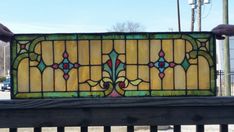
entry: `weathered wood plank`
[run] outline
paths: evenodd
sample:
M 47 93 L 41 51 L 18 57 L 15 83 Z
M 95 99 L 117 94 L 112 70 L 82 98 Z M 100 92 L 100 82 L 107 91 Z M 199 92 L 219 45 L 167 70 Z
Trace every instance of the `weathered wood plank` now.
M 21 99 L 9 100 L 0 100 L 0 110 L 7 109 L 22 109 L 43 108 L 91 108 L 96 107 L 94 108 L 101 107 L 99 108 L 108 107 L 136 107 L 143 106 L 141 107 L 154 106 L 162 107 L 181 106 L 230 106 L 234 106 L 234 97 L 137 97 L 129 97 L 125 98 L 90 98 L 68 99 L 30 99 L 24 100 L 26 99 L 19 100 Z
M 99 102 L 95 99 L 92 103 L 92 99 L 79 102 L 81 100 L 72 100 L 73 103 L 69 103 L 65 98 L 64 101 L 50 100 L 45 101 L 43 100 L 20 100 L 4 101 L 0 101 L 0 128 L 35 127 L 46 127 L 55 126 L 59 127 L 68 126 L 109 126 L 126 125 L 130 126 L 139 125 L 166 125 L 170 124 L 181 125 L 224 124 L 234 124 L 234 98 L 227 98 L 201 97 L 193 98 L 194 102 L 189 98 L 179 98 L 164 98 L 168 101 L 158 103 L 164 99 L 160 98 L 158 99 L 152 98 L 155 102 L 155 103 L 147 99 L 142 99 L 135 102 L 131 99 L 125 103 L 121 98 L 111 99 L 106 102 L 100 99 L 100 104 L 94 104 Z M 118 99 L 120 105 L 118 108 Z M 23 104 L 21 108 L 19 104 Z M 214 102 L 210 99 L 216 100 Z

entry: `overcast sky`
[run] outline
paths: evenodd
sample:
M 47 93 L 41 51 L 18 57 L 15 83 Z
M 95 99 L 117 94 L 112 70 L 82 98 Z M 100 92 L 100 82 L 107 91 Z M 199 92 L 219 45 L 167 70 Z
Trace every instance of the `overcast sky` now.
M 174 32 L 178 30 L 177 25 L 177 19 L 176 0 L 1 0 L 0 7 L 0 22 L 7 26 L 15 33 L 26 33 L 71 32 L 106 32 L 111 26 L 117 22 L 131 21 L 140 23 L 145 26 L 146 31 L 159 32 L 165 32 L 169 31 L 169 28 L 173 28 Z M 222 23 L 222 0 L 212 0 L 211 3 L 202 7 L 202 31 L 210 31 L 215 26 Z M 188 0 L 180 0 L 181 14 L 181 23 L 182 31 L 190 31 L 191 7 L 188 3 Z M 234 0 L 229 0 L 229 12 L 234 12 Z M 234 15 L 230 13 L 230 23 L 234 23 Z

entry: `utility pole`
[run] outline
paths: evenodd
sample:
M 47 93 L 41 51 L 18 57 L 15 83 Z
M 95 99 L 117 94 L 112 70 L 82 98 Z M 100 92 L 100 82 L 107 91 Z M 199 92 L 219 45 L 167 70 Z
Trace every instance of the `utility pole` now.
M 226 91 L 226 96 L 231 96 L 231 86 L 230 71 L 230 57 L 229 42 L 229 37 L 226 37 L 224 40 L 224 83 Z M 224 24 L 228 24 L 229 23 L 228 20 L 228 0 L 223 0 L 223 22 Z
M 192 12 L 191 17 L 191 32 L 195 31 L 194 30 L 194 26 L 195 18 L 194 20 L 195 14 L 195 9 L 193 8 L 191 8 L 191 14 Z
M 191 12 L 191 31 L 194 31 L 195 15 L 195 11 L 197 11 L 197 25 L 198 31 L 201 31 L 202 19 L 201 21 L 202 11 L 202 6 L 206 4 L 210 4 L 210 0 L 188 0 L 188 4 L 191 5 L 191 9 L 192 7 Z
M 201 0 L 197 0 L 197 7 L 198 5 L 197 16 L 198 17 L 197 19 L 198 23 L 197 21 L 198 25 L 198 31 L 201 31 L 201 4 L 202 6 Z
M 180 18 L 180 5 L 179 0 L 177 0 L 177 7 L 178 21 L 178 31 L 181 32 Z

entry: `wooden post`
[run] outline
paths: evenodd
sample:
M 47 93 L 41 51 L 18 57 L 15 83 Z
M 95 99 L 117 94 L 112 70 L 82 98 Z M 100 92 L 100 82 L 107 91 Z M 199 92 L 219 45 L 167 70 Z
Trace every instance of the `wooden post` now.
M 202 6 L 201 0 L 197 0 L 198 10 L 197 9 L 198 13 L 197 12 L 198 20 L 197 18 L 198 21 L 198 31 L 201 31 L 201 4 Z
M 178 31 L 181 32 L 180 18 L 180 7 L 179 0 L 177 0 L 177 7 L 178 21 Z
M 193 7 L 191 10 L 191 32 L 195 31 L 194 30 L 194 26 L 195 18 L 194 20 L 195 9 Z
M 224 41 L 224 78 L 225 90 L 226 96 L 231 96 L 231 85 L 230 70 L 230 57 L 229 42 L 229 37 L 226 37 Z M 224 24 L 228 24 L 228 0 L 223 0 L 223 22 Z

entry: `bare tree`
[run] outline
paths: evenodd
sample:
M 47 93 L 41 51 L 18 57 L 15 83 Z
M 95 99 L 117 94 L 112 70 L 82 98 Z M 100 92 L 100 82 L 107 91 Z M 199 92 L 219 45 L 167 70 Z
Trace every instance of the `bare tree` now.
M 145 30 L 144 26 L 136 22 L 127 21 L 128 22 L 115 23 L 117 24 L 113 25 L 110 29 L 107 30 L 110 32 L 141 32 Z

